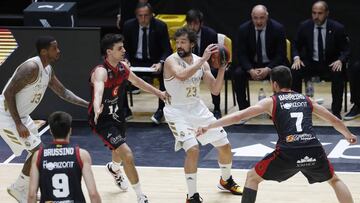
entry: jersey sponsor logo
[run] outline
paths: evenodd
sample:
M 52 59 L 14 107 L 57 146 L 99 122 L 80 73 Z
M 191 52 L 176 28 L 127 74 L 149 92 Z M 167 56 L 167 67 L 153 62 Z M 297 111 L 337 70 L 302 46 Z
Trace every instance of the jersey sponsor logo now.
M 112 93 L 113 98 L 114 97 L 118 95 L 118 92 L 119 86 L 115 86 L 117 87 L 113 88 Z
M 302 141 L 307 141 L 312 140 L 317 138 L 315 137 L 311 134 L 297 134 L 295 135 L 290 135 L 286 136 L 286 142 L 291 143 L 291 142 Z
M 44 157 L 53 156 L 60 156 L 73 155 L 74 153 L 74 148 L 70 147 L 68 148 L 56 148 L 44 149 L 43 155 Z
M 116 104 L 118 100 L 118 97 L 113 98 L 115 99 L 106 99 L 105 98 L 104 103 L 112 104 Z
M 55 169 L 61 169 L 70 168 L 74 168 L 74 163 L 76 162 L 72 161 L 55 162 L 49 162 L 46 160 L 44 160 L 43 163 L 43 168 L 48 170 L 51 171 Z
M 115 137 L 111 137 L 110 139 L 110 143 L 112 144 L 116 144 L 122 141 L 125 142 L 126 140 L 125 136 L 124 138 L 119 135 L 120 136 Z
M 61 200 L 59 201 L 45 201 L 45 203 L 74 203 L 74 200 Z
M 305 107 L 309 106 L 307 104 L 307 102 L 296 102 L 288 103 L 280 102 L 280 108 L 283 109 L 288 109 L 300 107 Z
M 314 158 L 310 158 L 312 157 L 305 156 L 305 157 L 299 160 L 297 160 L 297 167 L 304 167 L 313 166 L 315 165 L 317 160 Z
M 290 94 L 279 95 L 278 97 L 280 101 L 283 101 L 286 100 L 284 101 L 293 100 L 305 99 L 305 96 L 301 94 L 294 94 L 288 93 Z

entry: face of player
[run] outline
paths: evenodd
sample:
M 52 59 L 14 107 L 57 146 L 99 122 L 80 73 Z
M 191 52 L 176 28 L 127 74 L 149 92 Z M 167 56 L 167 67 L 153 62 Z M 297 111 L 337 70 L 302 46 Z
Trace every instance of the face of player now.
M 48 49 L 44 49 L 44 50 L 43 54 L 44 53 L 48 59 L 50 63 L 53 62 L 57 61 L 60 57 L 60 50 L 59 50 L 57 41 L 54 41 L 50 43 L 50 45 Z
M 136 17 L 140 26 L 145 27 L 143 26 L 148 26 L 150 23 L 150 19 L 151 21 L 152 14 L 149 8 L 147 7 L 141 7 L 143 8 L 138 8 L 136 11 Z
M 262 29 L 264 29 L 266 27 L 268 18 L 268 15 L 266 11 L 262 9 L 256 9 L 258 10 L 254 10 L 251 15 L 252 19 L 252 21 L 254 25 L 257 30 Z
M 176 46 L 178 55 L 183 58 L 191 55 L 191 50 L 193 46 L 189 39 L 188 40 L 187 34 L 181 36 L 176 39 Z
M 313 5 L 312 10 L 312 18 L 315 24 L 319 26 L 323 24 L 327 18 L 329 12 L 327 11 L 326 10 L 325 6 L 321 3 L 317 3 Z
M 115 43 L 112 49 L 107 49 L 107 57 L 111 60 L 115 60 L 113 61 L 119 62 L 123 60 L 124 59 L 126 50 L 125 50 L 123 42 L 117 42 L 119 43 Z
M 187 22 L 187 24 L 188 28 L 192 30 L 197 33 L 200 31 L 201 26 L 201 22 L 198 20 L 196 20 L 192 22 Z

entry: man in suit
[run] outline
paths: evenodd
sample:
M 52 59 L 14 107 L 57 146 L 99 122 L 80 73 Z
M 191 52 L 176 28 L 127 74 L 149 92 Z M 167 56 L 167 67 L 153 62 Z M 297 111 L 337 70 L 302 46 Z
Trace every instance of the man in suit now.
M 245 109 L 250 105 L 246 98 L 246 86 L 249 77 L 253 80 L 263 80 L 269 77 L 269 73 L 273 67 L 286 64 L 286 40 L 284 27 L 278 22 L 270 18 L 267 9 L 264 5 L 257 5 L 252 9 L 251 16 L 251 20 L 244 23 L 239 27 L 237 35 L 237 44 L 238 52 L 237 54 L 239 65 L 234 71 L 235 84 L 235 88 L 239 110 Z
M 199 10 L 192 9 L 187 12 L 186 17 L 187 26 L 197 34 L 197 42 L 193 49 L 193 53 L 199 56 L 203 55 L 204 51 L 208 45 L 218 43 L 217 34 L 217 32 L 211 28 L 203 25 L 203 13 Z M 218 119 L 221 118 L 220 101 L 220 95 L 215 95 L 211 94 L 212 96 L 212 101 L 214 105 L 214 109 L 213 111 L 214 117 Z M 211 71 L 214 77 L 216 77 L 218 72 L 217 69 L 211 68 Z
M 312 7 L 312 18 L 305 21 L 300 24 L 297 34 L 293 43 L 293 47 L 292 51 L 294 61 L 292 67 L 293 81 L 292 90 L 301 93 L 302 89 L 302 78 L 308 79 L 314 75 L 327 78 L 331 80 L 332 103 L 331 110 L 334 115 L 341 119 L 340 113 L 342 106 L 342 97 L 344 86 L 345 64 L 350 53 L 349 42 L 348 38 L 345 32 L 344 26 L 338 22 L 328 18 L 329 11 L 327 3 L 323 1 L 316 1 Z
M 123 30 L 125 41 L 125 48 L 127 52 L 127 58 L 132 66 L 151 67 L 156 69 L 156 75 L 159 79 L 160 83 L 160 90 L 164 91 L 165 89 L 163 82 L 163 75 L 162 73 L 163 63 L 167 56 L 171 54 L 171 49 L 167 27 L 165 23 L 153 17 L 152 8 L 149 3 L 139 2 L 135 10 L 136 17 L 125 22 Z M 158 109 L 151 118 L 154 123 L 159 124 L 163 116 L 164 101 L 160 100 L 159 101 Z

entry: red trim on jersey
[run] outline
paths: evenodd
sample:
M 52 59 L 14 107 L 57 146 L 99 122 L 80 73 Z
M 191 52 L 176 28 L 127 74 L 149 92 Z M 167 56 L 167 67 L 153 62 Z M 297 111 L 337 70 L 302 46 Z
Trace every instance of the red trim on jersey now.
M 272 97 L 273 102 L 272 117 L 273 122 L 275 122 L 276 110 L 276 105 L 277 107 L 276 103 L 277 99 L 276 101 L 276 97 L 274 94 Z
M 312 102 L 308 96 L 305 96 L 305 97 L 309 104 L 311 109 L 311 111 L 313 111 L 313 107 Z
M 39 151 L 38 149 L 38 154 L 36 162 L 36 164 L 38 168 L 39 169 L 41 157 L 43 152 L 43 146 L 40 146 Z
M 76 158 L 79 164 L 81 170 L 83 167 L 83 162 L 80 155 L 80 150 L 79 146 L 76 146 L 75 149 L 76 154 Z
M 112 66 L 108 60 L 106 59 L 108 58 L 105 58 L 104 63 L 110 67 L 110 68 L 114 73 L 118 73 L 119 71 L 117 67 L 116 65 L 116 67 Z
M 105 140 L 101 134 L 96 131 L 96 129 L 91 130 L 97 135 L 99 136 L 106 146 L 110 148 L 112 150 L 116 149 L 110 144 L 110 143 Z
M 277 146 L 275 150 L 272 154 L 272 156 L 267 159 L 262 160 L 257 163 L 254 168 L 257 174 L 261 177 L 263 177 L 265 173 L 266 172 L 268 167 L 273 160 L 277 157 L 280 152 L 279 152 L 280 150 Z
M 328 159 L 327 159 L 329 167 L 330 172 L 333 177 L 334 175 L 334 170 L 333 166 Z

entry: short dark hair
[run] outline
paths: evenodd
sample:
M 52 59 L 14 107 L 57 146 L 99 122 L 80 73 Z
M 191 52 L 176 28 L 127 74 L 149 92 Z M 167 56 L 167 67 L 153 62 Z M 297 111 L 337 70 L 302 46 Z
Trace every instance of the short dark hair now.
M 49 126 L 50 124 L 50 129 L 54 138 L 58 138 L 61 139 L 66 138 L 69 133 L 70 129 L 71 129 L 72 117 L 71 115 L 65 112 L 60 111 L 56 111 L 49 116 L 48 120 Z
M 124 38 L 121 34 L 117 34 L 109 33 L 104 36 L 101 41 L 101 53 L 104 55 L 106 55 L 106 50 L 108 49 L 112 49 L 115 43 L 122 42 L 124 42 Z
M 196 33 L 192 30 L 186 27 L 182 27 L 177 30 L 176 31 L 174 35 L 174 37 L 175 41 L 178 37 L 185 35 L 187 35 L 188 40 L 189 38 L 190 43 L 196 43 L 197 41 L 197 37 Z
M 153 10 L 151 4 L 147 2 L 138 2 L 135 9 L 135 13 L 136 15 L 136 11 L 141 8 L 146 7 L 150 10 L 151 13 L 153 13 Z
M 186 22 L 193 22 L 197 20 L 199 20 L 200 23 L 203 22 L 203 14 L 200 10 L 193 9 L 189 10 L 186 14 Z
M 50 36 L 41 36 L 39 37 L 38 38 L 36 42 L 36 48 L 39 55 L 42 49 L 48 49 L 50 46 L 52 41 L 53 42 L 57 40 L 54 37 Z
M 270 78 L 273 82 L 277 82 L 280 88 L 291 88 L 292 82 L 292 77 L 290 69 L 288 67 L 281 65 L 280 66 L 274 67 L 271 71 Z

